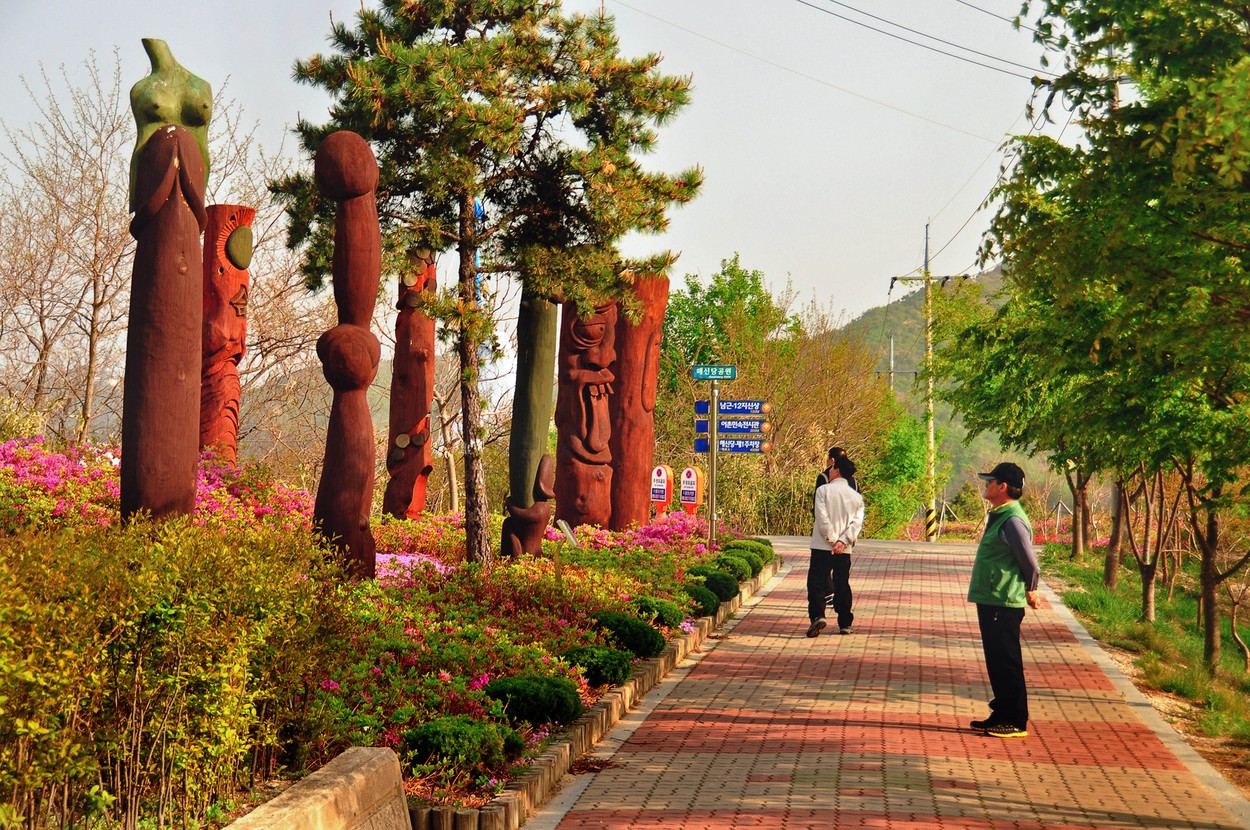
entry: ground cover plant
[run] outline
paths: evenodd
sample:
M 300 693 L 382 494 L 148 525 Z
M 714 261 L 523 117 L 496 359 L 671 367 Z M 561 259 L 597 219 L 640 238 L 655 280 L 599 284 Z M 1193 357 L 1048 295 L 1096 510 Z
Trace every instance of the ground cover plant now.
M 543 554 L 484 565 L 466 561 L 462 516 L 378 521 L 379 579 L 345 582 L 312 529 L 308 494 L 281 486 L 259 466 L 223 467 L 209 455 L 202 459 L 196 512 L 176 521 L 122 525 L 118 522 L 117 449 L 105 446 L 53 447 L 35 438 L 0 443 L 0 651 L 0 827 L 58 825 L 121 827 L 222 824 L 246 802 L 250 785 L 276 773 L 311 771 L 350 745 L 390 746 L 401 755 L 410 792 L 439 803 L 480 804 L 492 797 L 570 716 L 567 695 L 535 695 L 520 721 L 493 691 L 521 680 L 522 688 L 570 688 L 584 706 L 603 693 L 588 680 L 617 682 L 629 673 L 617 661 L 585 660 L 586 649 L 613 647 L 613 635 L 595 622 L 595 615 L 624 615 L 664 640 L 708 610 L 699 571 L 718 555 L 706 546 L 707 522 L 681 514 L 621 534 L 580 528 L 577 547 L 549 532 Z
M 1197 606 L 1197 563 L 1191 558 L 1178 576 L 1169 596 L 1163 592 L 1156 600 L 1156 618 L 1152 623 L 1141 620 L 1141 582 L 1136 567 L 1122 567 L 1115 589 L 1103 585 L 1103 553 L 1100 549 L 1075 558 L 1063 542 L 1046 544 L 1041 557 L 1043 577 L 1058 585 L 1063 600 L 1096 639 L 1135 654 L 1141 681 L 1152 688 L 1181 697 L 1195 704 L 1195 729 L 1211 737 L 1230 737 L 1250 752 L 1250 678 L 1240 653 L 1226 648 L 1219 668 L 1212 673 L 1203 666 L 1203 638 Z M 1223 636 L 1231 642 L 1232 632 L 1227 616 L 1223 615 Z

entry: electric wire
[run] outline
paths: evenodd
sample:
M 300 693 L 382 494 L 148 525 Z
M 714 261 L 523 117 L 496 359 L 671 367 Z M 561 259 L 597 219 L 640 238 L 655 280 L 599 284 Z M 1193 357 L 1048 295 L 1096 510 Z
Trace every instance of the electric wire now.
M 1010 76 L 1027 80 L 1032 80 L 1042 70 L 1035 70 L 1035 75 L 1026 75 L 948 52 L 937 48 L 870 25 L 814 4 L 805 0 L 793 0 L 798 3 L 814 10 L 910 44 L 958 60 Z
M 984 58 L 1020 68 L 1036 73 L 1057 77 L 1054 73 L 1029 65 L 1002 58 L 968 47 L 947 40 L 890 20 L 872 13 L 862 10 L 840 0 L 826 0 L 824 1 L 902 30 L 934 41 Z M 905 42 L 922 45 L 909 40 Z M 871 27 L 867 27 L 877 31 L 882 31 Z M 884 34 L 891 34 L 887 32 L 880 32 Z M 867 25 L 860 23 L 856 25 Z M 954 55 L 950 57 L 959 57 Z
M 1037 30 L 1022 23 L 1018 23 L 1016 18 L 1009 18 L 980 7 L 966 0 L 953 0 L 967 7 L 987 15 L 1006 22 L 1015 27 L 1028 31 L 1037 33 Z
M 694 36 L 772 67 L 827 87 L 852 97 L 947 130 L 981 141 L 998 145 L 998 140 L 979 135 L 956 126 L 944 123 L 861 94 L 829 82 L 823 79 L 794 69 L 740 48 L 723 42 L 699 32 L 637 8 L 621 0 L 612 0 L 613 4 L 628 9 L 633 12 Z

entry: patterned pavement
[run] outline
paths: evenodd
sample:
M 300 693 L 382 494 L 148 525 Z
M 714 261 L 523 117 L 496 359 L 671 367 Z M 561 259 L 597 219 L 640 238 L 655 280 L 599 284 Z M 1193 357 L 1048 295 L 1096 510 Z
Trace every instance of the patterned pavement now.
M 830 828 L 1074 830 L 1093 828 L 1250 828 L 1250 806 L 1165 724 L 1047 589 L 1045 608 L 1028 613 L 1022 630 L 1032 718 L 1028 738 L 994 739 L 968 729 L 967 721 L 987 714 L 988 685 L 982 661 L 974 607 L 964 600 L 973 546 L 862 541 L 855 551 L 851 575 L 856 615 L 854 634 L 806 638 L 806 538 L 782 537 L 773 540 L 787 561 L 777 576 L 704 648 L 676 668 L 589 756 L 610 764 L 597 773 L 568 776 L 554 799 L 524 825 L 529 830 L 656 828 Z

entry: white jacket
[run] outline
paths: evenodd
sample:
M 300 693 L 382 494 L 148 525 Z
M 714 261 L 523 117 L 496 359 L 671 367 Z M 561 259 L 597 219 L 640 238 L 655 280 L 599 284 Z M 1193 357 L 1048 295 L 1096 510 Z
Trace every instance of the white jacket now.
M 844 478 L 836 478 L 817 489 L 815 497 L 815 519 L 810 544 L 811 549 L 832 550 L 835 542 L 842 541 L 848 548 L 853 546 L 862 528 L 865 514 L 863 497 L 851 488 Z

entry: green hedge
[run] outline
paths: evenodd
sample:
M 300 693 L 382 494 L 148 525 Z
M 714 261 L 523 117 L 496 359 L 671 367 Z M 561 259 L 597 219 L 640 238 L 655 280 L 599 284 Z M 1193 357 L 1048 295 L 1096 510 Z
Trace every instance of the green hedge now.
M 29 826 L 66 826 L 98 819 L 109 825 L 162 799 L 171 814 L 184 818 L 200 816 L 246 781 L 253 769 L 270 769 L 281 760 L 281 739 L 312 731 L 297 695 L 322 653 L 321 624 L 335 615 L 318 589 L 325 552 L 312 532 L 256 528 L 245 531 L 206 528 L 178 519 L 157 525 L 137 522 L 124 529 L 53 533 L 20 533 L 0 538 L 0 827 L 22 816 Z M 113 763 L 128 747 L 142 747 L 127 765 Z

